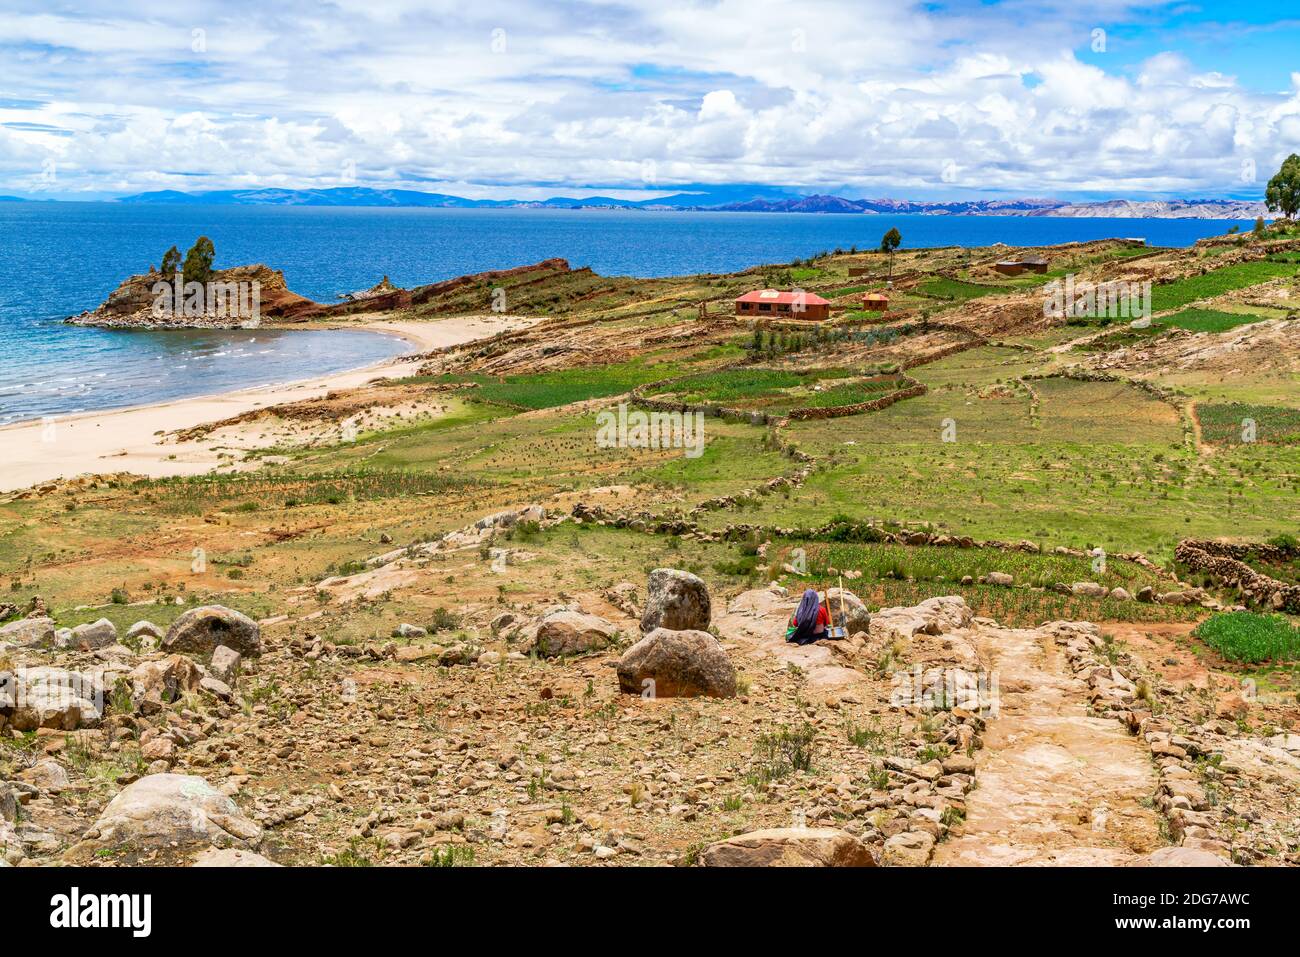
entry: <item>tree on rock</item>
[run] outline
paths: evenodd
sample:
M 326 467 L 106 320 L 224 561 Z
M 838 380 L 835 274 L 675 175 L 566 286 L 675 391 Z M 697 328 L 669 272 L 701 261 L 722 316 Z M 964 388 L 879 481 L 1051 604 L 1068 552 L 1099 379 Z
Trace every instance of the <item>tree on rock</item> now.
M 170 276 L 180 269 L 182 264 L 181 255 L 177 247 L 173 245 L 164 255 L 162 261 L 160 268 L 160 272 L 165 276 Z
M 213 271 L 212 266 L 215 256 L 215 250 L 212 241 L 206 237 L 199 237 L 186 255 L 183 266 L 183 279 L 185 283 L 193 282 L 206 283 L 211 280 Z
M 1270 211 L 1280 211 L 1289 219 L 1293 219 L 1300 210 L 1300 155 L 1293 153 L 1283 162 L 1279 171 L 1268 183 L 1265 196 L 1267 207 Z

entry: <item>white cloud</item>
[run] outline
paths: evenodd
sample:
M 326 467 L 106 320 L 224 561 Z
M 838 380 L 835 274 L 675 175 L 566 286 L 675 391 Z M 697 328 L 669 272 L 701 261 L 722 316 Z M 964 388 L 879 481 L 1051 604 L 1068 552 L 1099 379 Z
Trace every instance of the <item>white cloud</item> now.
M 1080 61 L 1096 24 L 1124 23 L 1137 3 L 1115 0 L 1081 11 L 1064 1 L 1047 10 L 1017 2 L 940 12 L 878 0 L 715 0 L 579 0 L 572 2 L 338 0 L 329 6 L 298 0 L 282 4 L 88 0 L 76 16 L 30 2 L 7 14 L 0 63 L 0 187 L 9 192 L 337 185 L 354 169 L 357 183 L 465 192 L 471 183 L 496 194 L 522 195 L 531 183 L 547 194 L 583 186 L 644 188 L 649 170 L 657 183 L 750 182 L 914 196 L 1004 192 L 1026 195 L 1083 191 L 1226 192 L 1238 187 L 1242 159 L 1254 157 L 1262 168 L 1293 148 L 1300 117 L 1300 74 L 1291 74 L 1292 91 L 1268 95 L 1243 88 L 1229 72 L 1199 72 L 1180 53 L 1156 48 L 1133 70 Z M 56 184 L 43 175 L 45 159 L 59 162 Z M 942 175 L 951 160 L 960 172 L 954 183 Z

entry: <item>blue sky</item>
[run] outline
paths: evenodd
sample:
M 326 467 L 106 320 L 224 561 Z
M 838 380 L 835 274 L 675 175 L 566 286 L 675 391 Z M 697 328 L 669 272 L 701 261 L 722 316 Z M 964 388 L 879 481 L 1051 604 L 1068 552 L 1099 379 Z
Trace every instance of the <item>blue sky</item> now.
M 943 199 L 985 196 L 1258 198 L 1269 175 L 1300 140 L 1300 10 L 1280 3 L 1145 3 L 1132 0 L 909 3 L 892 0 L 498 0 L 284 0 L 278 2 L 164 0 L 0 1 L 0 194 L 89 199 L 155 189 L 365 186 L 414 188 L 473 196 L 657 195 L 684 183 L 754 183 L 854 196 Z

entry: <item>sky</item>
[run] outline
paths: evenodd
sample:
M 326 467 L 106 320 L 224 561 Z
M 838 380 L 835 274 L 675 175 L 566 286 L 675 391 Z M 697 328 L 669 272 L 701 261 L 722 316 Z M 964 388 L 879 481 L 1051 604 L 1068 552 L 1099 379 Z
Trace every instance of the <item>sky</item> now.
M 483 198 L 611 195 L 637 199 L 672 193 L 678 184 L 759 184 L 810 193 L 931 200 L 1010 197 L 1261 198 L 1264 184 L 1290 152 L 1300 152 L 1300 5 L 1294 3 L 1023 0 L 908 3 L 903 0 L 554 0 L 339 0 L 331 1 L 0 0 L 0 194 L 64 199 L 99 198 L 160 189 L 397 187 Z

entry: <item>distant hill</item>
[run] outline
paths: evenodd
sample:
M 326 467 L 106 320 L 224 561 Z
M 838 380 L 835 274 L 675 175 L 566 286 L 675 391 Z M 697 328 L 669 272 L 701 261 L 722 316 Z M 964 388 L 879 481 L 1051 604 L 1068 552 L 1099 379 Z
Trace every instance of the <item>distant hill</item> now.
M 785 188 L 753 186 L 688 186 L 667 197 L 635 201 L 603 197 L 554 197 L 543 200 L 487 200 L 411 190 L 346 187 L 323 189 L 287 189 L 273 188 L 187 193 L 171 189 L 121 197 L 116 202 L 140 204 L 186 204 L 363 207 L 623 209 L 811 213 L 832 214 L 908 214 L 962 216 L 1007 215 L 1118 218 L 1187 218 L 1248 220 L 1261 216 L 1272 218 L 1263 203 L 1228 200 L 1137 201 L 1124 199 L 1079 203 L 1048 199 L 977 200 L 938 202 L 886 199 L 851 199 L 830 195 L 798 195 Z
M 0 195 L 0 202 L 27 202 L 28 200 L 19 197 L 3 195 Z

